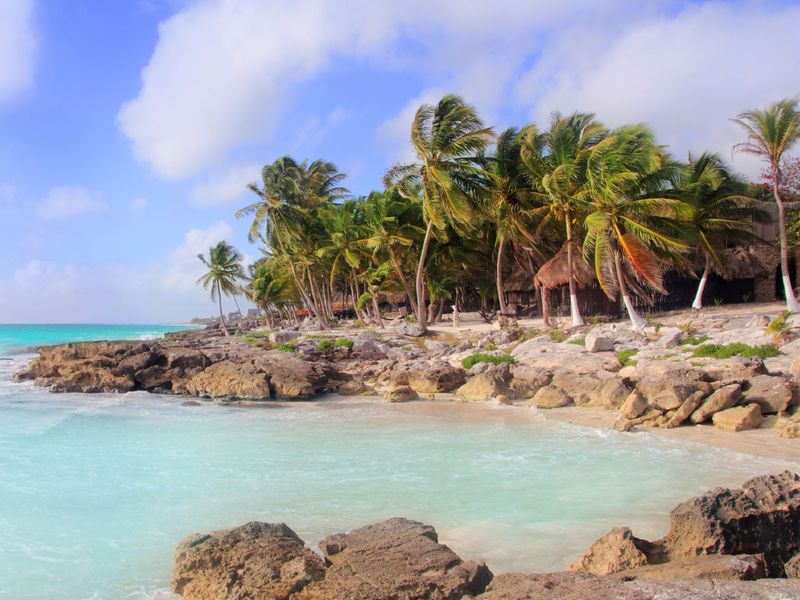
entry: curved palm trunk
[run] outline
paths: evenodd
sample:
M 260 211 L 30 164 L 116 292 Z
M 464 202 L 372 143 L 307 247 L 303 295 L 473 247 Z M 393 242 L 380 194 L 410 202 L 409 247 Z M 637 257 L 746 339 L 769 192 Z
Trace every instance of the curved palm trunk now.
M 788 266 L 788 248 L 786 240 L 785 209 L 779 191 L 777 167 L 773 166 L 772 170 L 773 192 L 778 206 L 778 210 L 780 234 L 780 253 L 781 271 L 787 310 L 797 313 L 800 312 L 800 304 L 795 297 Z
M 375 318 L 377 323 L 380 328 L 384 328 L 384 323 L 381 314 L 380 308 L 378 302 L 377 295 L 377 291 L 373 293 L 371 291 L 373 309 L 375 313 Z
M 416 283 L 417 309 L 416 314 L 418 323 L 422 334 L 427 333 L 427 315 L 424 282 L 424 268 L 432 234 L 433 224 L 429 221 L 427 226 L 416 274 Z
M 393 249 L 389 247 L 389 255 L 393 266 L 399 278 L 411 305 L 412 311 L 416 316 L 417 313 L 417 305 L 415 292 L 411 287 L 402 269 L 399 261 Z
M 238 315 L 242 315 L 241 309 L 238 303 L 238 302 L 235 292 L 232 296 L 234 300 L 237 310 L 237 312 L 240 314 Z
M 303 285 L 300 278 L 297 274 L 294 264 L 289 260 L 290 271 L 291 271 L 296 287 L 300 294 L 304 304 L 315 316 L 323 329 L 328 329 L 329 327 L 327 319 L 323 319 L 318 309 L 314 304 L 309 296 L 307 291 Z
M 710 274 L 711 266 L 710 258 L 706 255 L 706 261 L 703 273 L 699 283 L 698 288 L 696 295 L 692 304 L 692 309 L 696 309 L 698 310 L 702 308 L 702 298 L 709 274 Z
M 615 268 L 617 276 L 621 295 L 627 312 L 632 323 L 632 327 L 635 331 L 639 331 L 643 330 L 647 323 L 638 313 L 635 309 L 629 294 L 622 270 L 621 258 L 618 251 L 614 255 Z
M 222 306 L 222 296 L 218 282 L 217 285 L 217 292 L 219 307 L 219 311 L 222 328 L 224 333 L 225 337 L 230 337 L 225 321 Z
M 572 240 L 572 227 L 570 215 L 566 215 L 567 246 L 568 275 L 570 302 L 570 311 L 572 319 L 572 327 L 582 326 L 585 324 L 580 312 L 578 302 L 573 270 L 573 250 L 571 242 Z
M 499 241 L 496 264 L 496 281 L 498 298 L 501 315 L 506 315 L 508 311 L 504 293 L 503 279 L 502 275 L 503 269 L 503 256 L 506 243 L 505 237 L 501 236 Z

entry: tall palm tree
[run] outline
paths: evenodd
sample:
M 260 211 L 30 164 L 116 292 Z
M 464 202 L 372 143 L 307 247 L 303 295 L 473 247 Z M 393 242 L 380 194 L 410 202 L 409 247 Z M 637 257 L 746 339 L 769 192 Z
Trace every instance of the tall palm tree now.
M 407 193 L 416 185 L 421 189 L 423 212 L 426 229 L 419 257 L 416 275 L 417 319 L 421 334 L 427 332 L 427 315 L 425 295 L 425 264 L 434 230 L 442 231 L 449 224 L 462 232 L 475 225 L 477 197 L 484 193 L 486 185 L 481 156 L 494 136 L 492 129 L 485 126 L 474 108 L 468 105 L 458 96 L 446 95 L 435 105 L 424 104 L 417 110 L 411 128 L 411 141 L 419 161 L 413 164 L 395 166 L 388 171 L 386 177 L 387 188 L 395 182 Z
M 800 313 L 800 306 L 793 291 L 788 265 L 788 251 L 785 209 L 780 190 L 782 178 L 781 161 L 785 153 L 800 140 L 800 112 L 798 112 L 798 99 L 785 99 L 774 103 L 764 110 L 753 109 L 742 113 L 733 121 L 744 129 L 747 137 L 746 141 L 735 146 L 735 150 L 759 157 L 768 163 L 773 187 L 772 192 L 778 207 L 780 243 L 780 257 L 782 277 L 787 310 Z
M 607 130 L 591 114 L 575 113 L 566 117 L 554 112 L 548 131 L 540 133 L 532 126 L 527 128 L 521 154 L 533 191 L 533 198 L 544 207 L 536 212 L 543 215 L 540 225 L 547 226 L 554 220 L 564 224 L 567 244 L 570 309 L 573 327 L 585 324 L 579 309 L 573 266 L 574 227 L 581 222 L 588 208 L 581 192 L 587 184 L 587 159 L 594 146 L 608 135 Z
M 696 244 L 696 253 L 703 263 L 703 271 L 692 306 L 693 310 L 702 308 L 702 298 L 709 275 L 713 272 L 725 277 L 729 271 L 724 252 L 725 248 L 732 243 L 744 243 L 758 239 L 751 232 L 753 222 L 768 222 L 769 216 L 757 206 L 757 200 L 747 195 L 747 186 L 732 173 L 717 154 L 704 153 L 695 159 L 690 157 L 689 163 L 681 170 L 675 184 L 678 197 L 687 204 L 689 211 L 685 218 L 690 234 Z
M 245 277 L 241 262 L 243 256 L 225 241 L 221 241 L 216 245 L 210 248 L 208 258 L 202 254 L 198 254 L 198 258 L 209 270 L 197 280 L 206 290 L 210 290 L 212 300 L 218 301 L 219 305 L 220 320 L 225 336 L 229 336 L 222 308 L 222 296 L 236 293 L 240 288 L 239 282 Z
M 272 315 L 273 308 L 289 303 L 292 296 L 290 279 L 285 271 L 279 268 L 275 258 L 264 257 L 251 266 L 251 273 L 250 280 L 245 289 L 248 296 L 264 313 L 267 326 L 271 328 L 274 326 Z
M 663 271 L 659 259 L 676 255 L 689 246 L 679 238 L 680 226 L 677 221 L 682 204 L 676 199 L 654 196 L 652 190 L 658 191 L 657 182 L 666 180 L 667 159 L 660 148 L 653 142 L 652 135 L 644 126 L 621 127 L 592 147 L 586 157 L 586 184 L 580 192 L 581 199 L 591 204 L 593 211 L 584 219 L 587 232 L 584 242 L 584 253 L 593 258 L 598 282 L 610 299 L 620 294 L 634 329 L 641 330 L 647 323 L 636 311 L 631 298 L 631 291 L 642 293 L 644 287 L 667 293 L 663 286 Z

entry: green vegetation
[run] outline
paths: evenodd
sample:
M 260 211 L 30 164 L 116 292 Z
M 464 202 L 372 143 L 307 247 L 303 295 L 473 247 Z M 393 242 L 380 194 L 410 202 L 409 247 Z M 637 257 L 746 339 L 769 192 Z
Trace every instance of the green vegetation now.
M 485 362 L 494 364 L 509 363 L 516 363 L 515 359 L 509 354 L 496 355 L 484 353 L 475 353 L 463 359 L 462 364 L 463 368 L 468 369 L 478 363 Z
M 297 341 L 291 341 L 284 343 L 279 343 L 274 346 L 274 348 L 283 352 L 294 353 L 297 346 Z
M 317 349 L 321 352 L 329 352 L 333 351 L 337 348 L 347 348 L 348 351 L 352 349 L 354 341 L 348 338 L 329 338 L 321 337 L 317 339 Z
M 354 344 L 353 340 L 346 338 L 337 338 L 334 342 L 334 348 L 346 348 L 351 351 Z
M 212 300 L 218 300 L 219 306 L 220 322 L 225 336 L 230 337 L 225 321 L 222 308 L 222 295 L 232 295 L 236 302 L 236 295 L 241 289 L 238 282 L 244 278 L 244 272 L 241 262 L 243 257 L 226 241 L 222 241 L 210 248 L 208 258 L 199 253 L 198 258 L 208 270 L 205 274 L 198 279 L 197 283 L 202 285 L 206 290 L 210 290 Z
M 321 352 L 329 352 L 334 350 L 335 344 L 334 340 L 324 338 L 317 341 L 317 349 Z
M 487 343 L 484 348 L 484 350 L 489 351 L 489 352 L 497 350 L 497 345 L 494 341 Z
M 769 323 L 766 328 L 766 332 L 771 335 L 772 335 L 776 342 L 782 341 L 790 330 L 788 320 L 794 313 L 790 311 L 784 311 L 783 313 Z
M 695 346 L 699 345 L 708 340 L 710 338 L 706 335 L 702 335 L 700 336 L 690 336 L 680 340 L 679 343 L 680 346 L 690 345 Z
M 752 346 L 739 342 L 726 345 L 707 344 L 697 347 L 693 353 L 693 357 L 708 357 L 724 359 L 736 356 L 768 358 L 779 356 L 781 353 L 777 346 L 769 344 L 757 346 Z
M 549 332 L 549 336 L 552 341 L 559 343 L 566 341 L 569 336 L 566 332 L 561 330 L 555 329 Z
M 581 337 L 571 340 L 569 340 L 568 343 L 580 346 L 585 346 L 585 337 Z
M 638 353 L 638 349 L 628 349 L 626 350 L 618 351 L 616 354 L 617 360 L 624 366 L 634 366 L 638 363 L 630 359 L 634 356 Z

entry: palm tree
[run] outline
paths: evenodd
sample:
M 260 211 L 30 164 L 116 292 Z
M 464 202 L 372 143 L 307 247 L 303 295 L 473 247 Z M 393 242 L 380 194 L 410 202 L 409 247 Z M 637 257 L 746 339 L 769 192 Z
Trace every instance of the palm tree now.
M 290 278 L 285 271 L 281 270 L 275 258 L 264 257 L 251 266 L 251 275 L 249 283 L 245 289 L 248 296 L 264 313 L 267 326 L 273 329 L 272 308 L 290 303 L 292 295 Z
M 735 150 L 756 156 L 768 163 L 773 187 L 772 192 L 778 207 L 781 269 L 787 310 L 800 313 L 800 306 L 793 291 L 788 265 L 788 246 L 786 236 L 785 210 L 780 191 L 782 178 L 781 161 L 785 153 L 800 140 L 800 116 L 797 99 L 785 99 L 774 103 L 764 110 L 753 109 L 740 114 L 734 121 L 745 130 L 747 137 L 746 141 L 735 146 Z
M 484 125 L 474 108 L 468 105 L 458 96 L 446 95 L 435 106 L 424 104 L 417 110 L 411 129 L 411 141 L 419 162 L 408 165 L 398 165 L 388 171 L 385 179 L 388 187 L 396 181 L 408 197 L 415 183 L 421 189 L 423 212 L 426 229 L 419 257 L 416 275 L 417 319 L 422 334 L 427 331 L 427 316 L 425 294 L 425 264 L 434 229 L 441 231 L 449 224 L 461 232 L 475 226 L 476 198 L 485 192 L 485 175 L 480 157 L 493 137 L 492 129 Z
M 747 195 L 747 186 L 733 174 L 729 170 L 717 154 L 704 153 L 696 159 L 691 158 L 681 171 L 675 183 L 677 195 L 689 208 L 686 222 L 696 243 L 696 253 L 703 263 L 703 271 L 692 306 L 693 310 L 702 308 L 702 297 L 709 275 L 714 272 L 724 277 L 729 273 L 724 251 L 730 243 L 742 243 L 758 239 L 751 233 L 752 222 L 766 222 L 769 218 L 765 212 L 757 207 L 757 200 Z
M 607 130 L 590 114 L 575 113 L 567 117 L 554 112 L 547 132 L 539 133 L 533 125 L 526 129 L 521 155 L 532 189 L 532 197 L 543 207 L 534 212 L 543 216 L 540 227 L 548 227 L 551 221 L 564 222 L 567 244 L 570 309 L 573 326 L 582 326 L 584 322 L 579 309 L 573 267 L 574 226 L 582 222 L 582 215 L 588 210 L 581 193 L 587 183 L 587 158 L 594 146 L 608 135 Z
M 658 192 L 659 183 L 666 181 L 669 166 L 661 148 L 655 145 L 650 132 L 644 126 L 627 126 L 617 130 L 591 148 L 586 157 L 586 184 L 580 193 L 582 200 L 591 203 L 593 210 L 585 219 L 587 233 L 584 243 L 584 253 L 593 259 L 598 282 L 610 299 L 620 294 L 635 330 L 642 330 L 647 323 L 636 311 L 630 296 L 631 291 L 643 294 L 647 287 L 667 294 L 663 286 L 663 272 L 660 259 L 676 255 L 687 248 L 687 244 L 679 239 L 680 230 L 677 220 L 682 206 L 679 200 L 655 196 L 652 191 Z
M 220 320 L 225 336 L 230 336 L 225 323 L 222 307 L 222 296 L 236 293 L 240 289 L 239 284 L 240 280 L 244 279 L 244 274 L 241 262 L 243 256 L 225 241 L 221 241 L 216 245 L 210 248 L 208 258 L 202 254 L 198 254 L 198 259 L 208 268 L 208 272 L 198 279 L 197 283 L 202 285 L 206 290 L 210 290 L 212 300 L 216 300 L 219 304 Z

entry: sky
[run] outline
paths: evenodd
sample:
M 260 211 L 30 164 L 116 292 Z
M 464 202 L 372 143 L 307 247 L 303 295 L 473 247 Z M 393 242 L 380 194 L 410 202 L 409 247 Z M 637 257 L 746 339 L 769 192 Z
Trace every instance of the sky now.
M 754 159 L 731 153 L 742 134 L 730 120 L 742 111 L 800 94 L 800 0 L 777 2 L 607 0 L 199 0 L 0 0 L 0 323 L 176 323 L 215 313 L 215 305 L 195 283 L 202 270 L 196 255 L 225 238 L 253 261 L 259 250 L 246 242 L 247 222 L 235 219 L 234 212 L 254 199 L 245 184 L 258 180 L 261 167 L 282 155 L 333 161 L 348 177 L 346 184 L 355 195 L 378 189 L 387 166 L 413 157 L 408 139 L 411 119 L 418 105 L 457 92 L 499 130 L 532 122 L 545 126 L 552 112 L 592 111 L 608 126 L 646 122 L 678 159 L 707 150 L 718 151 L 744 175 L 757 178 L 760 168 Z

